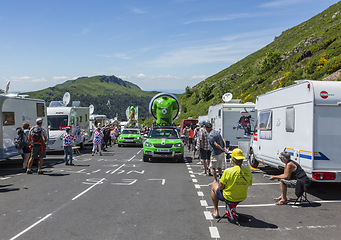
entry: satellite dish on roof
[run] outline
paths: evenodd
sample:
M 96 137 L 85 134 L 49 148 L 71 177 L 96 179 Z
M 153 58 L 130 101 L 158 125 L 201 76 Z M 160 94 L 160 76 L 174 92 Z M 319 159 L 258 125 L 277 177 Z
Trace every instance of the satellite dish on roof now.
M 222 97 L 223 101 L 226 103 L 232 100 L 233 95 L 231 94 L 233 93 L 225 93 Z
M 3 93 L 7 94 L 9 89 L 10 81 L 8 81 L 5 88 L 5 92 Z
M 70 93 L 68 92 L 66 92 L 63 97 L 63 102 L 64 106 L 67 106 L 70 101 Z
M 91 104 L 89 107 L 90 114 L 93 114 L 94 110 L 94 106 Z

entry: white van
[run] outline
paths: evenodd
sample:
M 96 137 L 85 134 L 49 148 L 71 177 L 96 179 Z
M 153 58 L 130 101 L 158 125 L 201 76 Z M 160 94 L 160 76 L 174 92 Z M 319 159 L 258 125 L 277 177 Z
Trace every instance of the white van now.
M 251 137 L 251 133 L 254 129 L 256 121 L 255 120 L 257 115 L 255 109 L 255 104 L 251 102 L 243 103 L 238 99 L 232 99 L 225 103 L 224 103 L 209 107 L 208 116 L 208 121 L 211 122 L 213 129 L 219 131 L 224 139 L 229 142 L 231 148 L 238 147 L 239 142 L 250 142 Z
M 9 94 L 0 94 L 0 105 L 1 111 L 0 120 L 1 124 L 0 139 L 0 159 L 6 159 L 20 154 L 19 150 L 15 148 L 14 143 L 14 139 L 17 135 L 16 128 L 21 127 L 24 122 L 28 122 L 30 125 L 32 127 L 36 125 L 36 118 L 43 118 L 43 123 L 42 127 L 47 131 L 47 121 L 45 101 L 44 100 L 25 98 L 25 95 Z
M 341 130 L 340 126 L 341 118 L 341 82 L 327 81 L 318 81 L 302 80 L 296 82 L 297 84 L 283 88 L 277 89 L 257 97 L 256 104 L 256 108 L 258 112 L 257 122 L 257 130 L 252 138 L 249 161 L 251 166 L 257 167 L 259 162 L 263 163 L 276 168 L 283 168 L 284 164 L 279 160 L 279 154 L 283 151 L 287 151 L 292 155 L 291 159 L 298 162 L 302 167 L 310 178 L 315 181 L 332 182 L 341 182 Z
M 63 136 L 66 127 L 71 127 L 71 133 L 75 138 L 73 145 L 78 145 L 83 149 L 84 144 L 88 142 L 88 138 L 91 136 L 90 131 L 90 122 L 89 118 L 90 116 L 89 107 L 79 107 L 79 102 L 73 102 L 71 107 L 66 107 L 69 102 L 69 96 L 67 101 L 52 101 L 47 109 L 47 115 L 49 131 L 50 140 L 49 141 L 49 145 L 47 149 L 48 152 L 57 151 L 63 151 Z

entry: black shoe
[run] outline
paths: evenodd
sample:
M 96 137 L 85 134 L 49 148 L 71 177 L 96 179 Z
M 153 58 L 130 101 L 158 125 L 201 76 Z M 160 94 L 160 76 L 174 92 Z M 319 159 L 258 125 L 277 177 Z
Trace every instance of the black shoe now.
M 28 174 L 32 174 L 33 173 L 32 169 L 28 170 L 25 172 Z
M 44 172 L 40 170 L 41 171 L 38 170 L 37 174 L 39 175 L 43 175 L 44 173 Z
M 65 163 L 65 165 L 71 165 L 69 163 Z
M 24 173 L 27 172 L 27 168 L 23 168 L 23 171 Z
M 74 166 L 74 164 L 72 163 L 70 163 L 67 165 Z

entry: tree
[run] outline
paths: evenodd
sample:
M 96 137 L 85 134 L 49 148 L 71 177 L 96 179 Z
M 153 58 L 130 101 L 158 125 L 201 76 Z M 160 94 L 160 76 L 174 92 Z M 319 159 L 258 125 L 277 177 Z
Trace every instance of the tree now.
M 201 90 L 201 98 L 205 100 L 205 101 L 209 100 L 209 97 L 211 93 L 211 89 L 208 85 L 207 83 L 205 84 L 204 85 Z

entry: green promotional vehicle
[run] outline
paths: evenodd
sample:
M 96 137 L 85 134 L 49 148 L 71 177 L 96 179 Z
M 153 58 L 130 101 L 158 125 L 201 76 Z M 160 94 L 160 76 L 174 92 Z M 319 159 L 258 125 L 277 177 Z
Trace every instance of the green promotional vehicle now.
M 142 139 L 141 134 L 139 129 L 131 128 L 127 128 L 122 131 L 118 138 L 118 147 L 132 145 L 137 145 L 141 147 L 142 147 Z
M 178 132 L 176 127 L 156 127 L 151 130 L 148 135 L 146 140 L 143 145 L 143 161 L 146 162 L 151 158 L 155 158 L 162 159 L 168 158 L 173 159 L 179 161 L 184 161 L 184 146 L 181 140 Z

